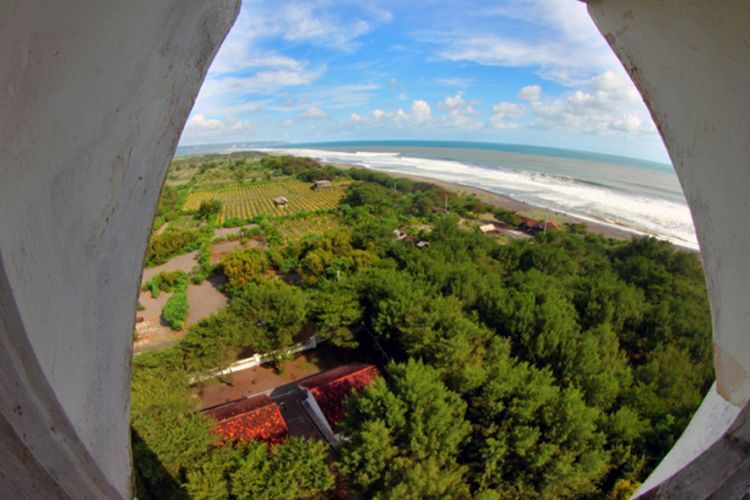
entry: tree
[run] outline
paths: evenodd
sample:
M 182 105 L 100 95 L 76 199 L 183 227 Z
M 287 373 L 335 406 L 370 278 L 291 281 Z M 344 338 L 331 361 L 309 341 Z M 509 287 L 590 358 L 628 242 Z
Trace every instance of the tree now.
M 291 346 L 300 332 L 306 318 L 307 310 L 306 298 L 300 289 L 279 281 L 262 280 L 257 283 L 251 283 L 243 288 L 239 295 L 233 300 L 229 307 L 230 312 L 240 318 L 248 332 L 256 337 L 261 336 L 266 338 L 270 349 L 279 349 Z
M 340 468 L 356 491 L 367 497 L 390 498 L 459 497 L 469 494 L 463 479 L 466 468 L 457 463 L 459 448 L 471 430 L 464 416 L 466 405 L 457 394 L 447 389 L 440 380 L 438 371 L 411 358 L 406 364 L 393 363 L 388 366 L 389 384 L 383 379 L 377 379 L 362 391 L 349 399 L 347 416 L 341 427 L 347 438 L 340 447 Z
M 222 207 L 222 203 L 218 200 L 214 199 L 206 200 L 201 202 L 196 215 L 197 218 L 203 220 L 207 220 L 220 212 Z
M 310 315 L 318 337 L 329 340 L 334 346 L 352 348 L 359 346 L 352 329 L 352 328 L 361 321 L 363 312 L 357 296 L 352 290 L 344 287 L 330 287 L 318 293 L 314 298 L 311 305 Z
M 333 486 L 333 478 L 327 466 L 327 447 L 322 441 L 291 437 L 283 443 L 272 448 L 269 453 L 268 446 L 261 442 L 253 442 L 245 444 L 245 450 L 236 470 L 231 473 L 231 491 L 234 497 L 266 499 L 309 497 L 327 490 Z
M 241 248 L 234 251 L 224 258 L 221 263 L 223 272 L 227 278 L 229 287 L 234 290 L 238 290 L 249 283 L 257 279 L 262 273 L 268 269 L 269 264 L 267 256 L 262 250 L 254 248 Z
M 474 433 L 469 452 L 473 478 L 480 490 L 493 491 L 503 498 L 561 498 L 587 495 L 597 491 L 597 485 L 608 469 L 608 452 L 604 449 L 605 437 L 597 430 L 598 410 L 586 406 L 579 391 L 575 389 L 560 389 L 548 370 L 541 370 L 511 357 L 508 343 L 497 339 L 492 343 L 487 362 L 490 373 L 478 394 L 470 402 Z
M 199 462 L 216 438 L 209 431 L 212 424 L 209 418 L 199 413 L 193 413 L 195 402 L 188 394 L 187 374 L 178 367 L 177 350 L 163 352 L 146 353 L 135 359 L 131 389 L 131 423 L 133 430 L 133 450 L 134 464 L 138 481 L 139 498 L 159 498 L 174 497 L 185 472 Z

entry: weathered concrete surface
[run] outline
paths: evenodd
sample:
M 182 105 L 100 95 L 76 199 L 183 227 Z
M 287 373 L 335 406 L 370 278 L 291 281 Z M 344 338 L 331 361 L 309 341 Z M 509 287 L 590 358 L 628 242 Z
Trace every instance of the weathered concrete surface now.
M 0 0 L 0 378 L 0 486 L 8 498 L 73 497 L 77 498 L 130 496 L 129 417 L 129 381 L 131 342 L 138 283 L 150 225 L 167 166 L 205 73 L 239 9 L 239 0 L 130 0 L 126 2 L 17 0 Z
M 750 397 L 750 232 L 747 222 L 750 218 L 750 64 L 750 9 L 746 0 L 727 0 L 719 3 L 696 0 L 591 0 L 587 6 L 590 14 L 641 92 L 662 135 L 691 209 L 703 258 L 712 313 L 717 393 L 729 403 L 722 403 L 710 395 L 707 404 L 716 408 L 732 403 L 739 409 L 747 406 Z M 721 446 L 748 432 L 741 417 L 727 432 L 731 419 L 704 419 L 704 425 L 692 425 L 658 469 L 659 480 L 670 477 L 688 461 L 696 459 L 660 490 L 667 495 L 680 491 L 684 498 L 715 492 L 739 478 L 742 470 L 733 457 L 743 446 L 736 447 L 721 460 Z M 696 489 L 697 482 L 685 482 L 690 474 L 711 486 Z M 719 450 L 712 461 L 708 459 L 710 450 Z M 643 490 L 654 485 L 650 479 Z M 696 458 L 694 453 L 707 449 Z M 731 483 L 741 489 L 741 482 Z M 745 459 L 750 449 L 744 448 Z

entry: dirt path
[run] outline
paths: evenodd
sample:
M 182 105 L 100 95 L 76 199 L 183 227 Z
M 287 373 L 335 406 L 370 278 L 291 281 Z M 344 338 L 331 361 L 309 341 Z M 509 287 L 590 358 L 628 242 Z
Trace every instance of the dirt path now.
M 198 251 L 193 251 L 186 254 L 180 255 L 175 257 L 163 264 L 153 267 L 144 269 L 142 277 L 143 284 L 161 272 L 169 272 L 179 270 L 189 272 L 197 263 Z
M 253 239 L 245 242 L 244 245 L 238 240 L 223 241 L 212 245 L 211 250 L 211 258 L 210 256 L 211 263 L 218 263 L 222 258 L 230 253 L 234 250 L 241 247 L 250 248 L 264 248 L 268 245 L 263 241 Z
M 256 224 L 250 224 L 241 227 L 225 228 L 219 228 L 214 231 L 214 237 L 223 237 L 231 235 L 236 235 L 240 233 L 244 229 L 251 229 L 259 226 Z
M 354 361 L 370 361 L 368 355 L 352 351 L 346 351 L 338 350 L 326 344 L 321 344 L 316 349 L 299 354 L 292 360 L 286 362 L 282 373 L 278 373 L 268 365 L 264 365 L 236 372 L 222 382 L 215 378 L 205 382 L 203 387 L 198 388 L 197 395 L 202 399 L 204 408 L 213 406 L 244 397 L 248 397 L 264 393 L 271 394 L 275 389 L 314 374 Z

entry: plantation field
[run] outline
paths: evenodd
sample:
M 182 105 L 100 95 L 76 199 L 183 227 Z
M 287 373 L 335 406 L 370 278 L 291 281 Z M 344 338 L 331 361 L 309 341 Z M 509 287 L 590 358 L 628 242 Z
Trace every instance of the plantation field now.
M 316 191 L 311 190 L 312 184 L 296 180 L 286 180 L 281 182 L 273 182 L 244 185 L 233 185 L 210 190 L 196 191 L 188 195 L 182 210 L 197 210 L 201 202 L 213 199 L 218 200 L 222 203 L 222 208 L 217 220 L 219 224 L 230 218 L 246 219 L 260 215 L 278 216 L 293 214 L 304 211 L 315 211 L 335 208 L 344 196 L 344 190 L 342 186 L 334 184 L 333 188 Z M 285 197 L 288 201 L 287 206 L 276 206 L 273 200 L 278 197 Z
M 297 240 L 310 233 L 321 234 L 327 231 L 341 228 L 341 224 L 335 217 L 328 215 L 320 215 L 322 216 L 309 217 L 298 219 L 290 219 L 281 221 L 276 224 L 280 234 L 285 243 Z

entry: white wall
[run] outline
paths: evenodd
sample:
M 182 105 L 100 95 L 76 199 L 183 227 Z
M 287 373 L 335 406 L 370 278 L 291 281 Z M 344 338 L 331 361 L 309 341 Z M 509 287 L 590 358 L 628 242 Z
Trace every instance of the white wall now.
M 694 220 L 704 262 L 712 315 L 716 378 L 716 391 L 703 406 L 706 412 L 720 409 L 725 416 L 739 411 L 750 399 L 750 179 L 750 6 L 746 0 L 711 2 L 695 0 L 597 0 L 588 3 L 590 14 L 638 87 L 658 126 L 686 195 Z M 723 435 L 732 422 L 731 418 L 710 418 L 688 428 L 674 452 L 669 454 L 657 472 L 659 480 L 670 476 Z M 728 461 L 717 461 L 709 468 L 694 471 L 705 485 L 719 484 L 734 473 Z
M 133 320 L 141 266 L 155 206 L 169 161 L 207 68 L 237 14 L 239 0 L 129 0 L 124 2 L 17 0 L 1 0 L 0 7 L 0 349 L 2 383 L 0 387 L 0 441 L 17 452 L 4 453 L 0 461 L 0 485 L 13 496 L 35 496 L 44 488 L 57 488 L 72 497 L 112 496 L 111 488 L 128 497 L 131 485 L 129 449 L 129 382 Z M 6 472 L 18 469 L 30 471 L 39 470 L 26 478 Z

